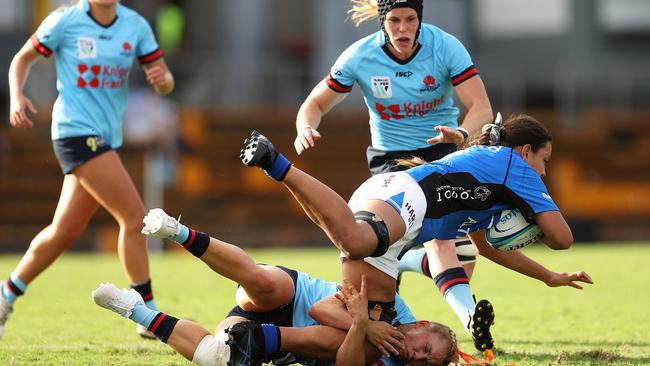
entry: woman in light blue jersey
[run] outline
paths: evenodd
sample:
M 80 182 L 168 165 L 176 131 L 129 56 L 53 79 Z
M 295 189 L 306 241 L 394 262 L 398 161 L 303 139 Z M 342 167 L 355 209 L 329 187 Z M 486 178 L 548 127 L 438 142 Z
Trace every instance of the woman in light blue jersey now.
M 379 17 L 381 30 L 356 42 L 341 54 L 326 78 L 317 85 L 301 106 L 296 118 L 297 135 L 294 144 L 298 155 L 314 146 L 321 136 L 317 129 L 323 116 L 349 93 L 356 83 L 360 87 L 368 108 L 372 141 L 368 149 L 368 162 L 371 173 L 402 170 L 393 160 L 416 156 L 428 161 L 436 160 L 453 151 L 471 135 L 479 131 L 482 125 L 493 120 L 492 111 L 483 83 L 466 49 L 455 37 L 434 26 L 422 22 L 423 0 L 353 0 L 352 19 L 358 25 L 367 20 Z M 468 111 L 460 127 L 458 121 L 459 112 L 453 101 L 454 91 Z
M 161 209 L 151 209 L 144 219 L 144 234 L 173 240 L 210 267 L 214 272 L 239 284 L 236 296 L 236 305 L 217 326 L 214 335 L 199 325 L 145 307 L 139 293 L 122 291 L 111 284 L 103 284 L 93 292 L 93 299 L 98 305 L 113 311 L 149 329 L 160 339 L 189 360 L 202 366 L 231 365 L 260 365 L 264 360 L 271 361 L 276 365 L 286 365 L 298 363 L 311 364 L 317 359 L 323 361 L 337 360 L 336 364 L 369 364 L 376 361 L 381 355 L 378 349 L 364 339 L 385 338 L 388 333 L 401 340 L 404 345 L 399 358 L 382 358 L 382 364 L 419 364 L 446 365 L 458 359 L 455 335 L 447 326 L 433 322 L 416 320 L 400 296 L 395 296 L 397 316 L 393 325 L 368 319 L 367 312 L 359 325 L 359 302 L 367 300 L 363 286 L 360 294 L 349 284 L 343 288 L 342 300 L 349 301 L 356 311 L 350 316 L 345 309 L 319 306 L 318 313 L 327 312 L 348 325 L 342 329 L 320 326 L 312 314 L 312 308 L 319 300 L 337 293 L 337 284 L 311 277 L 305 273 L 280 266 L 256 265 L 252 258 L 240 248 L 189 228 L 168 215 Z M 393 345 L 387 341 L 379 341 L 382 350 L 393 349 Z M 347 342 L 351 334 L 354 342 Z
M 351 16 L 356 25 L 378 17 L 381 25 L 381 30 L 356 42 L 343 52 L 332 67 L 328 76 L 316 86 L 301 106 L 296 118 L 297 135 L 294 145 L 298 155 L 313 147 L 322 136 L 317 130 L 324 115 L 347 96 L 355 84 L 359 86 L 368 108 L 371 144 L 367 149 L 368 166 L 372 174 L 403 170 L 396 160 L 417 157 L 432 162 L 454 151 L 485 124 L 493 120 L 493 113 L 483 82 L 469 54 L 461 42 L 452 35 L 422 20 L 423 0 L 352 0 Z M 457 254 L 470 278 L 475 266 L 477 251 L 469 240 L 464 237 L 457 240 Z M 416 270 L 410 263 L 421 262 L 423 253 L 414 251 L 405 256 L 401 269 Z M 460 112 L 454 102 L 454 92 L 467 112 L 461 124 L 458 120 Z
M 119 223 L 118 253 L 130 285 L 142 294 L 149 307 L 156 308 L 152 293 L 145 238 L 140 234 L 144 205 L 117 152 L 122 144 L 122 119 L 126 104 L 127 82 L 131 67 L 136 58 L 144 69 L 148 83 L 161 95 L 168 95 L 174 89 L 174 79 L 167 67 L 149 24 L 136 12 L 119 4 L 119 0 L 80 0 L 76 4 L 56 10 L 45 19 L 31 38 L 14 57 L 9 70 L 9 81 L 11 102 L 10 119 L 12 127 L 28 129 L 34 125 L 27 112 L 38 113 L 30 100 L 23 92 L 23 87 L 28 77 L 31 65 L 42 56 L 47 57 L 55 55 L 58 97 L 54 105 L 52 116 L 52 136 L 55 154 L 64 174 L 60 198 L 51 224 L 36 235 L 25 254 L 2 288 L 0 299 L 0 333 L 17 297 L 25 292 L 28 285 L 83 233 L 89 220 L 101 204 Z M 151 336 L 144 328 L 138 327 L 139 333 L 145 336 Z
M 494 215 L 507 208 L 517 207 L 529 222 L 535 222 L 545 233 L 544 242 L 553 249 L 568 249 L 573 241 L 572 233 L 541 179 L 552 151 L 551 136 L 541 123 L 529 116 L 521 115 L 490 126 L 481 136 L 478 145 L 449 155 L 442 159 L 402 171 L 375 175 L 362 184 L 347 203 L 334 191 L 306 173 L 292 166 L 286 158 L 277 152 L 269 140 L 255 131 L 246 142 L 240 156 L 244 165 L 262 167 L 271 178 L 282 182 L 299 202 L 307 214 L 342 252 L 343 277 L 358 287 L 361 276 L 365 275 L 370 279 L 367 291 L 369 300 L 386 303 L 394 296 L 398 269 L 397 259 L 400 253 L 415 244 L 424 243 L 431 273 L 438 288 L 461 321 L 464 328 L 473 335 L 475 347 L 480 350 L 492 349 L 493 341 L 490 331 L 494 314 L 488 301 L 483 299 L 474 305 L 468 278 L 455 254 L 454 238 L 461 227 L 475 231 L 488 228 Z M 522 267 L 536 267 L 521 253 L 516 252 L 504 257 L 488 257 L 505 266 L 548 283 L 549 277 L 540 276 L 541 272 L 522 270 Z M 573 285 L 575 281 L 592 282 L 584 272 L 556 275 L 552 285 Z M 513 261 L 523 263 L 521 267 L 513 265 Z

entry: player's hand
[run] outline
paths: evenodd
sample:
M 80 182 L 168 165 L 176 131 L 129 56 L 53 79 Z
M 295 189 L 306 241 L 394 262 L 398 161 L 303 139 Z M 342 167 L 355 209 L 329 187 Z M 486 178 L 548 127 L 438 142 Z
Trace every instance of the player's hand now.
M 593 280 L 591 278 L 586 272 L 554 272 L 550 279 L 545 283 L 550 287 L 554 287 L 567 286 L 572 287 L 578 289 L 583 289 L 583 287 L 576 282 L 580 282 L 593 284 Z
M 436 136 L 427 140 L 426 142 L 431 145 L 441 143 L 452 143 L 458 145 L 464 144 L 464 136 L 461 132 L 454 128 L 446 126 L 437 126 L 433 129 L 440 133 Z
M 298 131 L 296 138 L 294 142 L 294 146 L 297 153 L 299 155 L 304 151 L 315 146 L 315 142 L 321 139 L 321 134 L 316 130 L 310 127 L 305 127 Z
M 153 65 L 153 66 L 146 68 L 145 71 L 147 82 L 151 85 L 156 88 L 160 88 L 168 85 L 171 81 L 171 74 L 166 71 L 162 66 L 158 65 Z
M 390 354 L 399 355 L 400 351 L 404 349 L 403 343 L 402 342 L 405 338 L 402 332 L 401 332 L 395 327 L 383 321 L 370 321 L 367 328 L 366 333 L 367 340 L 381 352 L 385 357 L 390 357 Z
M 368 309 L 368 302 L 366 294 L 366 278 L 363 274 L 361 282 L 361 288 L 358 292 L 354 285 L 345 280 L 344 280 L 342 285 L 339 285 L 339 292 L 335 294 L 337 298 L 344 303 L 353 321 L 358 324 L 365 325 L 369 322 Z
M 34 124 L 28 116 L 26 112 L 27 108 L 33 115 L 38 113 L 37 109 L 33 105 L 31 100 L 23 95 L 21 95 L 15 98 L 11 98 L 10 105 L 10 123 L 13 127 L 18 128 L 32 128 Z

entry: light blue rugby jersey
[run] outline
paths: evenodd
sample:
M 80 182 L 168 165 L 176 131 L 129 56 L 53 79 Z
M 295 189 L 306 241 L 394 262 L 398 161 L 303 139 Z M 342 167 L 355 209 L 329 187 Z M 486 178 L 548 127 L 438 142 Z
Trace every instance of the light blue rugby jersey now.
M 294 300 L 292 321 L 294 327 L 305 327 L 319 324 L 307 314 L 312 305 L 324 298 L 332 295 L 338 291 L 335 282 L 331 282 L 312 277 L 303 272 L 298 272 L 298 277 L 296 287 L 296 292 Z M 415 318 L 406 304 L 400 296 L 396 294 L 395 303 L 395 309 L 397 314 L 393 324 L 407 324 L 417 322 Z M 382 356 L 378 363 L 381 365 L 385 364 L 388 365 L 396 364 L 397 360 Z M 312 365 L 317 362 L 313 360 L 307 360 L 307 365 Z M 320 362 L 317 364 L 324 364 Z
M 369 111 L 372 146 L 383 151 L 413 150 L 428 147 L 426 140 L 435 135 L 433 128 L 439 124 L 456 128 L 459 111 L 453 100 L 453 88 L 472 77 L 479 74 L 464 46 L 455 37 L 432 25 L 423 23 L 419 37 L 419 48 L 409 60 L 401 61 L 393 57 L 385 47 L 385 37 L 382 30 L 356 42 L 343 52 L 333 66 L 326 80 L 327 85 L 333 90 L 340 93 L 350 92 L 355 83 L 359 84 Z
M 517 207 L 528 221 L 532 223 L 534 214 L 547 211 L 559 211 L 537 172 L 512 148 L 501 146 L 474 146 L 451 154 L 439 160 L 404 171 L 417 181 L 425 194 L 427 202 L 427 209 L 420 234 L 417 239 L 418 244 L 434 239 L 455 239 L 460 232 L 465 233 L 487 228 L 503 209 Z
M 293 317 L 293 327 L 300 327 L 310 326 L 319 324 L 307 314 L 312 305 L 324 298 L 332 295 L 338 291 L 335 282 L 331 282 L 312 277 L 303 272 L 298 272 L 298 278 L 296 286 L 296 292 L 294 300 Z M 416 320 L 408 307 L 399 295 L 396 295 L 395 304 L 395 308 L 397 315 L 394 321 L 403 324 L 414 323 Z
M 117 6 L 117 17 L 114 22 L 107 26 L 103 26 L 90 16 L 88 0 L 80 0 L 78 4 L 55 11 L 44 20 L 31 38 L 32 43 L 36 50 L 46 57 L 55 56 L 57 76 L 57 88 L 59 95 L 54 105 L 52 115 L 52 139 L 89 135 L 100 135 L 115 148 L 122 146 L 122 122 L 127 100 L 127 86 L 129 72 L 135 58 L 142 64 L 150 63 L 163 56 L 156 41 L 151 28 L 145 19 L 132 10 L 119 4 Z

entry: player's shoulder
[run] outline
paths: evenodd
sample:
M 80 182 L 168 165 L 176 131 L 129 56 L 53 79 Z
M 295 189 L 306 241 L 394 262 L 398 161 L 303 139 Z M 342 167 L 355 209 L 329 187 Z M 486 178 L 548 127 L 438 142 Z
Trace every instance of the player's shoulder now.
M 449 46 L 450 44 L 455 46 L 458 45 L 462 45 L 458 38 L 442 29 L 434 25 L 426 23 L 422 23 L 420 39 L 420 41 L 423 45 L 431 47 L 432 49 L 445 48 Z
M 381 48 L 383 43 L 383 38 L 379 31 L 377 32 L 362 38 L 351 44 L 348 48 L 343 51 L 342 56 L 349 58 L 353 58 L 364 57 Z
M 144 24 L 148 23 L 146 19 L 136 11 L 128 7 L 118 3 L 117 13 L 119 17 L 123 18 L 125 21 L 137 24 Z
M 82 10 L 76 5 L 71 5 L 69 6 L 61 6 L 57 8 L 48 15 L 43 21 L 43 25 L 52 25 L 57 24 L 63 22 L 68 22 L 84 14 Z

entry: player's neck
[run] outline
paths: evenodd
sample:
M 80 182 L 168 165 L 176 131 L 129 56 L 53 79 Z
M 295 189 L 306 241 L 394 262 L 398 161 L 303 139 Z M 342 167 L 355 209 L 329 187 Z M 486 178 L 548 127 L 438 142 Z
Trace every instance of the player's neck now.
M 409 59 L 413 55 L 417 48 L 417 42 L 416 42 L 413 47 L 407 50 L 401 51 L 395 48 L 392 44 L 388 43 L 388 49 L 391 54 L 396 58 L 402 61 Z
M 112 23 L 117 15 L 116 12 L 116 5 L 106 5 L 106 6 L 90 3 L 90 7 L 89 12 L 92 17 L 98 22 L 103 25 L 108 25 Z

